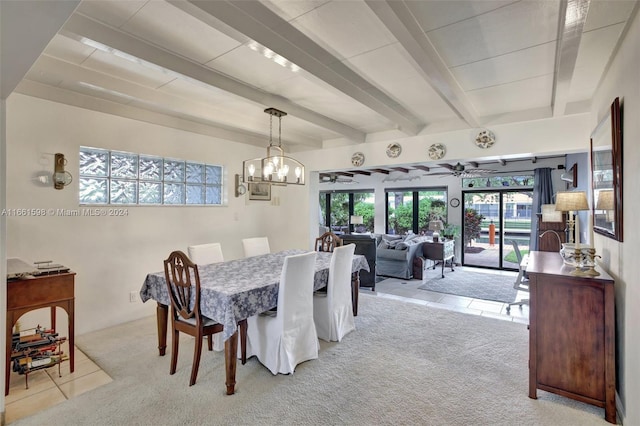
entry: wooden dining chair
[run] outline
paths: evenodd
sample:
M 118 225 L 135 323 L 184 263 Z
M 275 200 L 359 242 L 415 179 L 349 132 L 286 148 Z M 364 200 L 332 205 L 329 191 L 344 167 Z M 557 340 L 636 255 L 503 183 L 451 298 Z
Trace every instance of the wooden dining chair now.
M 164 262 L 165 279 L 171 303 L 171 322 L 172 348 L 170 374 L 174 374 L 176 370 L 179 345 L 179 333 L 182 332 L 195 337 L 194 355 L 189 386 L 193 385 L 196 381 L 201 355 L 203 336 L 209 336 L 209 350 L 212 350 L 212 335 L 223 331 L 223 326 L 211 319 L 202 316 L 200 308 L 200 280 L 197 266 L 181 251 L 173 251 Z M 193 296 L 194 302 L 190 303 Z
M 336 235 L 329 231 L 323 234 L 318 238 L 316 238 L 315 243 L 315 251 L 324 252 L 333 252 L 336 247 L 342 246 L 342 240 Z
M 268 239 L 267 237 L 255 237 L 253 238 L 247 238 L 242 240 L 245 257 L 251 257 L 269 253 L 271 252 Z
M 188 247 L 188 251 L 189 257 L 195 264 L 200 265 L 219 263 L 224 261 L 221 245 L 220 243 L 206 243 L 208 244 L 193 245 Z M 246 363 L 246 332 L 247 324 L 245 318 L 238 323 L 240 332 L 240 340 L 242 365 Z M 216 351 L 224 351 L 224 340 L 222 334 L 216 334 L 213 336 L 213 349 Z
M 286 374 L 293 373 L 298 364 L 305 361 L 318 358 L 319 344 L 313 317 L 313 284 L 315 271 L 316 251 L 302 254 L 287 256 L 284 261 L 278 290 L 277 311 L 271 311 L 253 316 L 248 319 L 248 327 L 247 352 L 248 356 L 256 355 L 259 361 L 275 375 L 279 373 Z
M 349 244 L 335 248 L 331 258 L 326 293 L 314 293 L 313 302 L 313 315 L 318 337 L 326 341 L 341 341 L 344 336 L 355 329 L 355 325 L 352 301 L 352 287 L 351 283 L 352 275 L 351 270 L 356 244 Z

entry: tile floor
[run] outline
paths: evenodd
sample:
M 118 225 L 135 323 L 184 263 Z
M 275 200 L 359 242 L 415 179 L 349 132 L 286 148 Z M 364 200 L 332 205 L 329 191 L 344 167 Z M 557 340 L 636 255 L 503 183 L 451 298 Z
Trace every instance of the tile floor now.
M 459 296 L 418 289 L 424 281 L 415 279 L 409 280 L 388 278 L 376 284 L 375 294 L 380 297 L 386 297 L 443 309 L 453 310 L 469 314 L 487 316 L 503 320 L 524 323 L 528 324 L 529 314 L 529 305 L 511 306 L 510 312 L 506 312 L 508 304 L 499 302 Z M 505 275 L 516 277 L 518 273 L 507 271 L 499 271 L 468 267 L 456 267 L 456 270 L 467 270 L 482 273 Z M 528 298 L 528 292 L 517 291 L 516 301 Z M 369 289 L 361 289 L 361 292 L 371 293 Z
M 108 383 L 113 380 L 82 352 L 75 348 L 75 364 L 74 373 L 70 373 L 70 367 L 68 362 L 62 362 L 61 367 L 61 378 L 56 367 L 35 371 L 28 376 L 29 389 L 25 385 L 25 376 L 12 371 L 10 381 L 10 392 L 5 398 L 5 419 L 7 424 L 40 411 Z M 68 343 L 62 344 L 62 350 L 67 353 Z
M 37 371 L 29 375 L 29 389 L 25 389 L 25 377 L 12 372 L 11 377 L 10 393 L 5 398 L 6 424 L 30 415 L 105 384 L 113 380 L 84 354 L 76 348 L 74 373 L 70 373 L 68 361 L 61 365 L 62 377 L 59 377 L 57 367 Z M 416 288 L 422 284 L 422 280 L 406 280 L 389 278 L 376 284 L 375 296 L 388 298 L 476 315 L 488 316 L 502 320 L 528 323 L 529 305 L 512 307 L 509 314 L 506 310 L 507 304 L 501 302 L 489 301 L 423 290 Z M 504 271 L 490 271 L 477 268 L 457 267 L 456 270 L 468 269 L 479 272 L 516 276 L 516 273 Z M 518 292 L 516 301 L 528 297 L 527 292 Z M 370 289 L 360 289 L 364 293 L 371 294 Z

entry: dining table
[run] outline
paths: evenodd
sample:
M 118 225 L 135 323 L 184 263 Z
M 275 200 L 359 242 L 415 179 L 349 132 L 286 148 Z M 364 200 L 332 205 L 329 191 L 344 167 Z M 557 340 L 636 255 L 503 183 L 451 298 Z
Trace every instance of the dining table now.
M 235 394 L 238 338 L 238 324 L 252 316 L 269 310 L 277 306 L 279 283 L 285 258 L 289 256 L 309 252 L 301 249 L 294 249 L 217 263 L 198 265 L 201 288 L 201 314 L 223 325 L 223 331 L 226 378 L 225 382 L 227 395 Z M 157 318 L 158 344 L 159 355 L 164 356 L 166 352 L 168 309 L 170 302 L 164 271 L 147 274 L 139 294 L 144 303 L 151 299 L 157 302 L 156 314 Z M 314 291 L 327 286 L 332 252 L 317 252 L 314 279 Z M 368 263 L 364 255 L 354 255 L 352 263 L 352 296 L 354 315 L 357 315 L 359 279 L 359 271 L 363 269 L 369 271 Z

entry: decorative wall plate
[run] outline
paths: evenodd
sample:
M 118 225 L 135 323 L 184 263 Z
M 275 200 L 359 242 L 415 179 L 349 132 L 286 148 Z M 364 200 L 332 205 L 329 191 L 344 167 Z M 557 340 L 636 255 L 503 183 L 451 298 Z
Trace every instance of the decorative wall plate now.
M 401 154 L 402 148 L 400 144 L 398 143 L 392 143 L 388 145 L 386 152 L 389 158 L 396 158 Z
M 429 157 L 433 160 L 438 160 L 443 158 L 446 152 L 446 149 L 444 145 L 439 143 L 437 144 L 433 144 L 429 147 L 428 152 Z
M 357 152 L 352 155 L 351 161 L 353 166 L 358 167 L 363 165 L 365 160 L 365 155 L 361 152 Z
M 490 148 L 495 142 L 495 137 L 494 133 L 487 129 L 483 129 L 483 130 L 479 132 L 475 139 L 475 144 L 479 147 L 485 149 Z

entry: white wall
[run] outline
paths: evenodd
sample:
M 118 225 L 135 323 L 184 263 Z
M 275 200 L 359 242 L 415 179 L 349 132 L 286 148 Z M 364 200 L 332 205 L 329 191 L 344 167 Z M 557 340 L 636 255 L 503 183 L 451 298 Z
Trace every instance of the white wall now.
M 625 410 L 623 424 L 640 425 L 640 333 L 640 284 L 638 280 L 640 276 L 640 232 L 636 218 L 640 209 L 640 198 L 638 194 L 640 148 L 640 73 L 640 14 L 636 13 L 628 32 L 607 73 L 594 98 L 589 125 L 592 130 L 609 109 L 612 102 L 617 96 L 621 100 L 623 112 L 623 172 L 624 242 L 621 243 L 597 234 L 594 236 L 597 253 L 603 256 L 603 260 L 612 276 L 616 279 L 617 370 L 618 390 L 621 402 Z
M 307 248 L 307 233 L 305 228 L 289 221 L 281 214 L 295 211 L 307 218 L 308 208 L 304 188 L 273 188 L 273 202 L 248 201 L 247 197 L 234 198 L 233 174 L 241 171 L 242 160 L 264 154 L 264 149 L 144 123 L 13 93 L 7 101 L 7 208 L 78 209 L 78 152 L 81 145 L 184 159 L 224 165 L 228 174 L 228 205 L 221 207 L 173 207 L 129 206 L 127 217 L 64 217 L 55 215 L 43 217 L 7 217 L 7 257 L 20 257 L 26 261 L 49 260 L 69 266 L 76 274 L 76 333 L 80 334 L 151 314 L 155 307 L 153 303 L 129 303 L 129 293 L 140 289 L 147 273 L 163 270 L 163 261 L 173 249 L 185 250 L 189 244 L 221 241 L 225 259 L 242 258 L 241 238 L 263 235 L 269 236 L 273 250 L 296 247 Z M 39 171 L 53 172 L 53 154 L 57 152 L 63 153 L 68 161 L 67 169 L 74 177 L 73 183 L 62 191 L 36 185 L 32 176 Z M 37 314 L 24 316 L 21 322 L 24 328 L 39 323 L 48 324 L 46 312 L 41 310 Z M 62 321 L 57 328 L 64 330 L 66 322 Z

